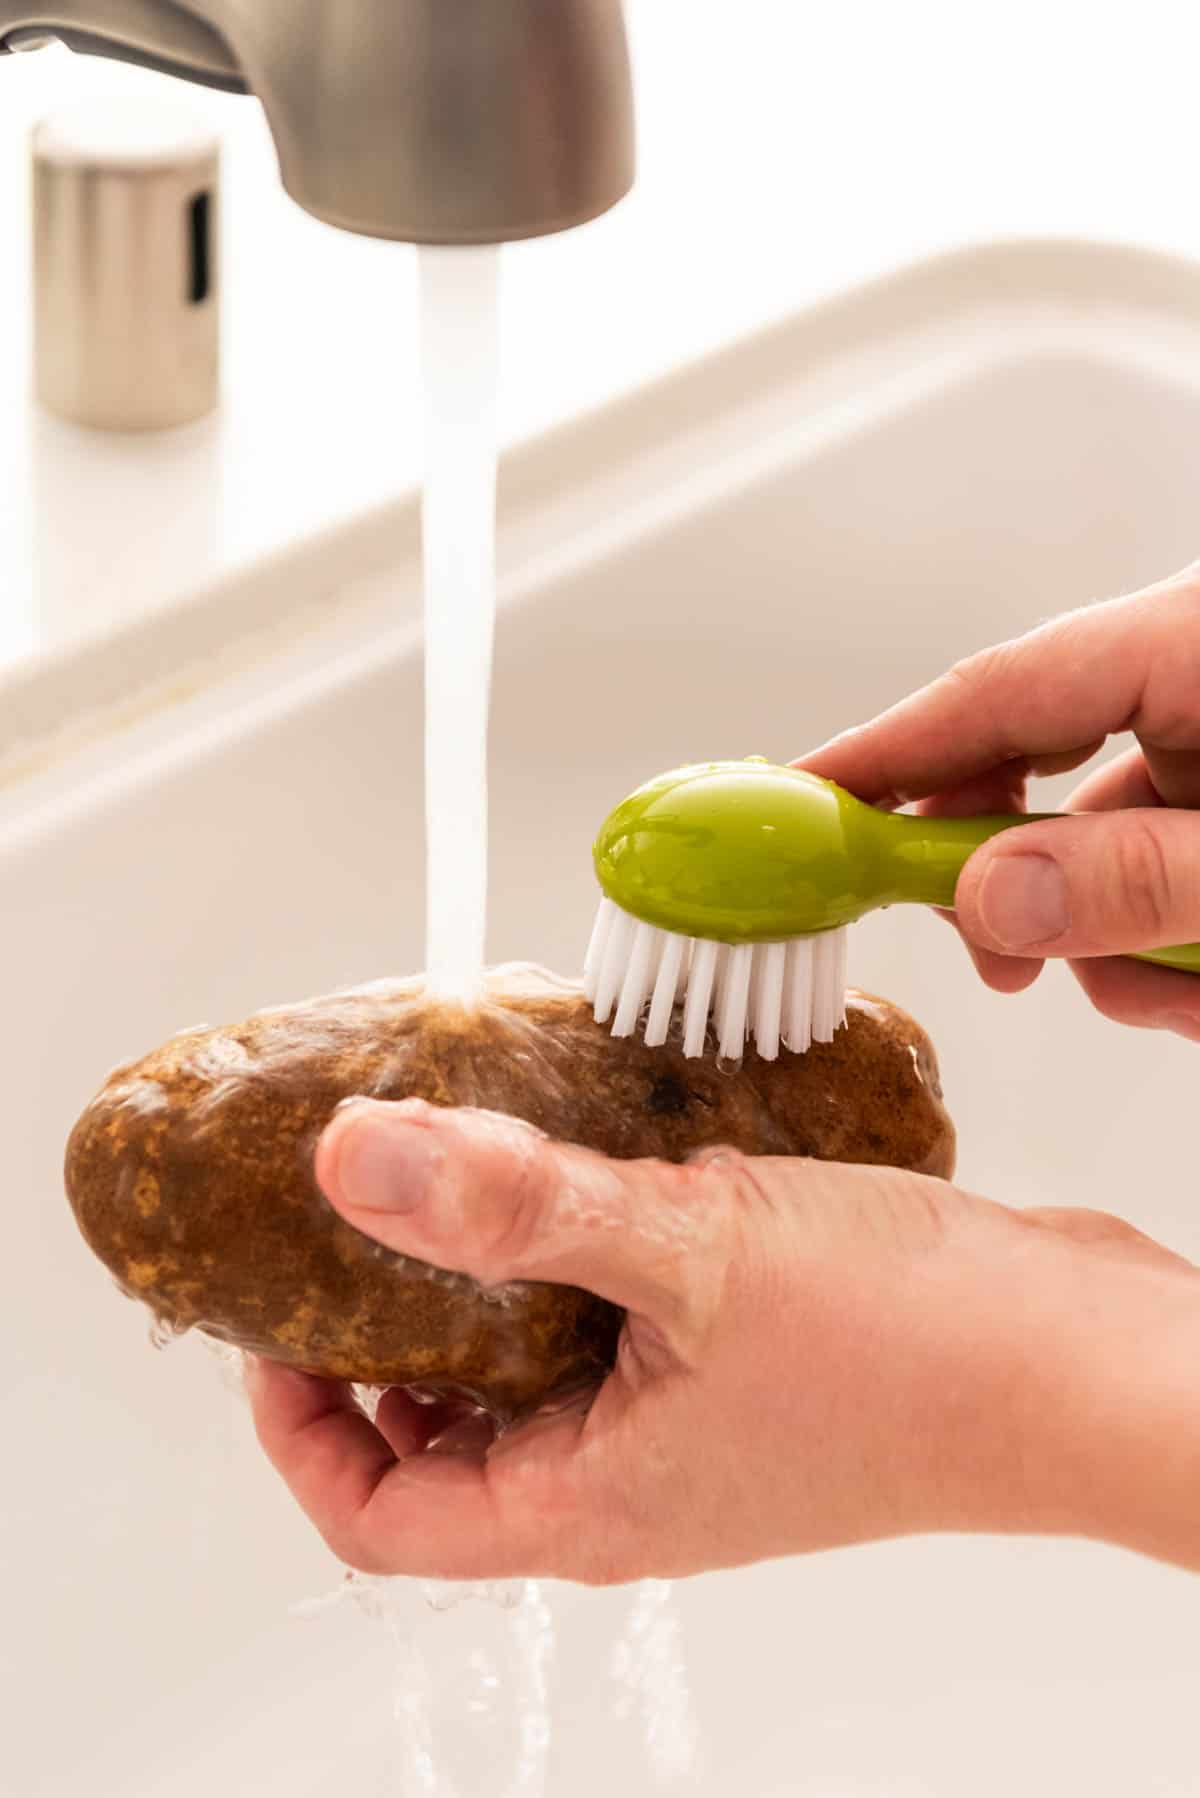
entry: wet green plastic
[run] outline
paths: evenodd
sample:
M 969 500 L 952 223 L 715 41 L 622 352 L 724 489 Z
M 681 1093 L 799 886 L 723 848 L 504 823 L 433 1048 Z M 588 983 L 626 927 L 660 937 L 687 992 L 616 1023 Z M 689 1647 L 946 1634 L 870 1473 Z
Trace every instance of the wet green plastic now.
M 671 771 L 641 787 L 610 814 L 594 845 L 595 870 L 604 893 L 636 918 L 679 934 L 735 944 L 782 940 L 850 925 L 874 909 L 903 902 L 952 908 L 959 874 L 973 851 L 999 832 L 1033 821 L 1030 815 L 945 820 L 881 813 L 819 776 L 755 760 L 701 764 Z M 1200 944 L 1149 951 L 1141 959 L 1200 973 Z

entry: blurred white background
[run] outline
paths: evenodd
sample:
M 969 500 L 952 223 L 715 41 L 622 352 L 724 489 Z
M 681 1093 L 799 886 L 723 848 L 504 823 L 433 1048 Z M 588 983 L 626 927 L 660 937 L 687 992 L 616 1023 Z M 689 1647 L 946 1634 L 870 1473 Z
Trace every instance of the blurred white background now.
M 257 106 L 56 50 L 0 62 L 0 228 L 4 233 L 0 323 L 6 348 L 0 391 L 0 669 L 187 591 L 270 548 L 391 496 L 412 482 L 417 463 L 413 251 L 344 236 L 310 220 L 282 195 Z M 616 393 L 815 297 L 944 246 L 992 236 L 1062 234 L 1137 241 L 1190 254 L 1200 248 L 1195 132 L 1195 70 L 1200 31 L 1194 0 L 1144 0 L 1136 6 L 1069 0 L 903 0 L 628 0 L 640 103 L 641 173 L 635 196 L 603 221 L 565 238 L 514 247 L 507 252 L 504 429 L 508 441 Z M 27 406 L 28 237 L 25 142 L 34 119 L 75 97 L 163 88 L 226 133 L 226 405 L 218 420 L 147 443 L 105 440 L 32 416 Z

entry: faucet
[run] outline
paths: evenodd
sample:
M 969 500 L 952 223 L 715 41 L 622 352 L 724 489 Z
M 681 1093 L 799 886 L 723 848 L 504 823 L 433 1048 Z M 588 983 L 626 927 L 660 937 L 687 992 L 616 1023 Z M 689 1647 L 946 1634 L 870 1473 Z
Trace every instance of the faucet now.
M 481 244 L 545 235 L 592 219 L 612 207 L 632 185 L 635 159 L 632 87 L 622 0 L 0 0 L 0 54 L 58 41 L 77 51 L 136 63 L 226 91 L 252 93 L 261 101 L 276 146 L 284 188 L 303 209 L 328 223 L 366 235 L 418 243 Z

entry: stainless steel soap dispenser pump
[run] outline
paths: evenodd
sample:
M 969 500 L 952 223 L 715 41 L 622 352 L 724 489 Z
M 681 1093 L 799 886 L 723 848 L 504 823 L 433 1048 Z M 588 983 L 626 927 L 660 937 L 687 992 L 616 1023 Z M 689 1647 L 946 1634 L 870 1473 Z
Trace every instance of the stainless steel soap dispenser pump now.
M 275 141 L 284 187 L 304 209 L 329 223 L 367 235 L 419 243 L 495 243 L 548 234 L 587 221 L 612 207 L 632 185 L 635 159 L 632 86 L 622 0 L 0 0 L 0 50 L 20 50 L 56 40 L 80 51 L 142 64 L 219 88 L 253 93 L 261 100 Z
M 33 133 L 34 368 L 36 397 L 47 410 L 75 424 L 103 430 L 160 430 L 198 420 L 217 406 L 219 391 L 220 315 L 218 232 L 220 145 L 214 134 L 172 106 L 126 100 L 119 105 L 77 106 L 43 121 Z

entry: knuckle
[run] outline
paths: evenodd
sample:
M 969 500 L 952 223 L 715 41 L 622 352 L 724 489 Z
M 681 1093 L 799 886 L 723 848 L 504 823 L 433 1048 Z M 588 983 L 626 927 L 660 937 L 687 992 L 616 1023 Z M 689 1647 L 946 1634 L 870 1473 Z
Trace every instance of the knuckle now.
M 1011 639 L 975 652 L 954 662 L 943 677 L 947 684 L 957 689 L 975 705 L 991 710 L 993 696 L 998 688 L 1006 684 L 1021 653 L 1022 639 Z
M 941 678 L 944 685 L 955 693 L 956 697 L 965 698 L 973 707 L 985 703 L 994 678 L 999 652 L 998 647 L 978 652 L 954 662 Z
M 696 1359 L 711 1351 L 714 1341 L 740 1329 L 747 1319 L 786 1313 L 787 1297 L 785 1293 L 797 1228 L 802 1228 L 806 1213 L 802 1192 L 797 1185 L 795 1159 L 786 1164 L 769 1157 L 755 1157 L 733 1149 L 721 1149 L 708 1156 L 702 1169 L 706 1183 L 705 1201 L 709 1215 L 703 1238 L 711 1252 L 693 1258 L 688 1271 L 687 1303 L 683 1319 L 676 1330 L 675 1347 L 685 1360 Z
M 479 1224 L 474 1266 L 470 1271 L 480 1279 L 498 1280 L 519 1277 L 546 1225 L 557 1172 L 553 1149 L 545 1139 L 531 1134 L 527 1142 L 509 1141 L 483 1182 L 477 1209 Z
M 1050 1206 L 1034 1208 L 1023 1214 L 1027 1220 L 1056 1232 L 1084 1241 L 1106 1241 L 1112 1239 L 1132 1240 L 1142 1235 L 1133 1226 L 1111 1214 L 1089 1207 Z
M 954 662 L 936 684 L 948 694 L 954 714 L 969 716 L 989 744 L 992 761 L 997 765 L 1013 763 L 1012 784 L 1016 790 L 1027 769 L 1024 744 L 1013 734 L 1011 694 L 1023 682 L 1031 638 L 1014 638 L 977 651 Z
M 1200 626 L 1200 562 L 1195 562 L 1174 576 L 1143 590 L 1133 597 L 1132 604 L 1139 612 L 1152 613 L 1160 617 L 1168 617 L 1174 622 L 1191 621 Z
M 711 1217 L 730 1212 L 739 1217 L 753 1209 L 772 1204 L 764 1182 L 761 1160 L 735 1148 L 721 1146 L 705 1151 L 690 1164 L 697 1204 L 694 1209 Z
M 1144 937 L 1144 946 L 1153 948 L 1160 937 L 1169 933 L 1173 906 L 1173 876 L 1155 820 L 1130 813 L 1122 821 L 1122 828 L 1116 833 L 1111 862 L 1101 864 L 1100 877 L 1120 913 L 1119 922 Z
M 1188 578 L 1177 578 L 1138 597 L 1139 628 L 1144 629 L 1149 653 L 1139 702 L 1131 725 L 1141 735 L 1161 748 L 1194 749 L 1200 741 L 1200 713 L 1195 700 L 1200 679 L 1200 581 L 1192 570 Z
M 687 1206 L 691 1225 L 685 1269 L 689 1311 L 697 1324 L 716 1317 L 732 1271 L 761 1238 L 765 1224 L 775 1219 L 782 1208 L 769 1160 L 731 1148 L 721 1147 L 708 1151 L 687 1170 L 691 1185 Z
M 361 1530 L 350 1524 L 324 1526 L 320 1532 L 327 1546 L 336 1559 L 353 1572 L 371 1577 L 387 1577 L 397 1571 L 394 1559 L 372 1548 Z
M 1122 1025 L 1134 1024 L 1140 1021 L 1135 1008 L 1126 997 L 1103 987 L 1091 993 L 1092 1004 L 1102 1017 L 1111 1022 Z
M 1097 962 L 1078 962 L 1074 964 L 1074 971 L 1090 1002 L 1099 1015 L 1114 1024 L 1133 1027 L 1145 1027 L 1150 1023 L 1145 1000 L 1138 987 L 1123 979 L 1112 977 L 1112 963 L 1102 960 Z

